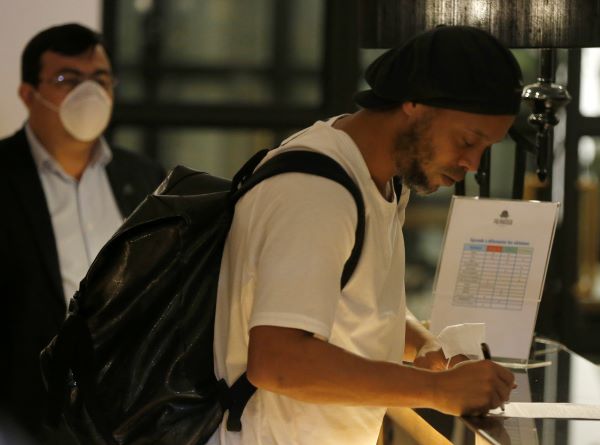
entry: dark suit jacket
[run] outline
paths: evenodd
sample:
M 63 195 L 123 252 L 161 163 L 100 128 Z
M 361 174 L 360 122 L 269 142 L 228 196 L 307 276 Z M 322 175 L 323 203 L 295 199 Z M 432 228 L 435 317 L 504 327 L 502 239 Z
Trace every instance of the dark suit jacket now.
M 66 313 L 58 256 L 52 225 L 45 197 L 24 131 L 22 129 L 10 137 L 0 141 L 0 189 L 3 212 L 0 218 L 0 359 L 0 402 L 5 406 L 4 410 L 12 415 L 31 433 L 39 436 L 45 407 L 43 385 L 39 368 L 39 353 L 58 331 Z M 105 168 L 118 205 L 123 216 L 129 215 L 147 194 L 151 193 L 164 177 L 164 172 L 159 166 L 133 153 L 112 147 L 113 159 Z

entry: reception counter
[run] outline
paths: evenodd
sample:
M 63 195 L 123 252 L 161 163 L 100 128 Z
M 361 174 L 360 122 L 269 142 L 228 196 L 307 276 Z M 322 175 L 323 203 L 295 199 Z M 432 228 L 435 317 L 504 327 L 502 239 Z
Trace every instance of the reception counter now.
M 381 442 L 386 445 L 407 444 L 448 444 L 541 445 L 600 445 L 600 420 L 551 419 L 472 417 L 456 417 L 444 415 L 432 410 L 390 409 L 385 423 Z M 560 344 L 546 339 L 536 339 L 533 346 L 532 360 L 538 362 L 549 362 L 549 365 L 523 370 L 514 370 L 518 387 L 511 395 L 511 402 L 563 402 L 600 405 L 600 367 L 569 350 Z

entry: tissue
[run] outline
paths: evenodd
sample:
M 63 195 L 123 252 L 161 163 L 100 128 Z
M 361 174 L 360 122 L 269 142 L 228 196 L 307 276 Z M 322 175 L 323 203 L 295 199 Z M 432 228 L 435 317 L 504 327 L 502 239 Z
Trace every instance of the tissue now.
M 484 359 L 481 348 L 481 343 L 485 342 L 485 323 L 466 323 L 462 324 L 448 326 L 441 331 L 437 338 L 438 341 L 441 345 L 443 353 L 448 359 L 457 355 L 462 354 L 480 359 Z

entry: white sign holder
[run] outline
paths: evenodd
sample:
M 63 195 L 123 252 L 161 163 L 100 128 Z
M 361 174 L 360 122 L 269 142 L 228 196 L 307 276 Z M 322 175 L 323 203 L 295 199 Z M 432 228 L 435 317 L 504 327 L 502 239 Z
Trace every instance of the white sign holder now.
M 486 341 L 490 347 L 494 359 L 514 364 L 515 367 L 532 367 L 541 365 L 529 360 L 530 351 L 538 308 L 541 298 L 553 239 L 557 223 L 559 203 L 554 202 L 490 199 L 453 196 L 434 285 L 434 302 L 431 320 L 431 330 L 436 336 L 446 326 L 464 323 L 486 323 Z

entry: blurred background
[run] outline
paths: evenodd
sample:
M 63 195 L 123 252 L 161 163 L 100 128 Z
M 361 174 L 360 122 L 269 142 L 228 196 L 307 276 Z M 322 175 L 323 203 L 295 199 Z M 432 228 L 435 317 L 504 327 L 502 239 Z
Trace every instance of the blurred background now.
M 16 95 L 19 81 L 19 56 L 27 40 L 38 31 L 53 24 L 76 21 L 103 32 L 118 81 L 115 110 L 108 136 L 111 143 L 154 157 L 168 169 L 181 164 L 228 178 L 257 150 L 275 146 L 287 136 L 319 119 L 356 110 L 352 99 L 355 92 L 365 87 L 362 70 L 384 50 L 359 48 L 357 0 L 53 0 L 0 0 L 0 137 L 7 136 L 22 126 L 26 114 Z M 539 334 L 557 339 L 593 359 L 600 357 L 600 301 L 598 219 L 599 193 L 596 179 L 600 173 L 600 49 L 559 50 L 556 77 L 573 94 L 573 100 L 559 116 L 561 120 L 555 131 L 552 187 L 538 182 L 532 158 L 526 175 L 525 198 L 532 199 L 544 194 L 554 200 L 575 199 L 575 215 L 571 218 L 561 217 L 536 329 Z M 412 196 L 405 226 L 407 264 L 406 285 L 409 305 L 420 319 L 428 319 L 432 307 L 431 291 L 453 189 L 443 189 L 425 198 Z M 490 196 L 501 198 L 511 198 L 515 144 L 509 139 L 493 147 Z M 539 68 L 539 51 L 520 49 L 514 51 L 524 73 L 525 84 L 535 82 Z M 467 195 L 478 195 L 477 183 L 469 176 L 466 186 Z M 565 154 L 575 153 L 576 168 L 566 169 Z M 529 130 L 525 121 L 529 111 L 524 109 L 518 121 L 526 136 Z

